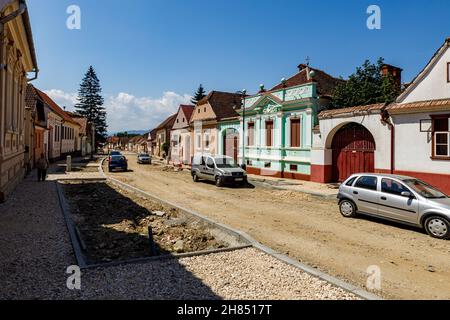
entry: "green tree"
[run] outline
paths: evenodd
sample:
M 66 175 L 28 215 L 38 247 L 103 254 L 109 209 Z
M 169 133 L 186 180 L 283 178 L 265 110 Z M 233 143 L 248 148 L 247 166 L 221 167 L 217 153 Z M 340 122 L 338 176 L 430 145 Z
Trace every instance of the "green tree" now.
M 390 103 L 394 101 L 400 93 L 400 89 L 393 79 L 392 75 L 383 76 L 381 70 L 384 62 L 384 58 L 379 58 L 377 62 L 373 64 L 368 60 L 365 61 L 362 66 L 357 68 L 355 73 L 350 75 L 349 79 L 336 87 L 334 91 L 332 108 L 341 108 L 365 105 L 380 103 Z
M 101 94 L 102 90 L 99 80 L 93 67 L 90 66 L 83 79 L 78 92 L 78 102 L 75 106 L 78 114 L 88 119 L 89 123 L 93 123 L 95 125 L 96 135 L 96 142 L 106 142 L 107 133 L 106 112 L 103 106 L 104 100 Z
M 201 100 L 205 97 L 206 97 L 206 92 L 203 87 L 201 83 L 198 89 L 196 93 L 195 93 L 193 98 L 191 99 L 191 103 L 195 105 Z

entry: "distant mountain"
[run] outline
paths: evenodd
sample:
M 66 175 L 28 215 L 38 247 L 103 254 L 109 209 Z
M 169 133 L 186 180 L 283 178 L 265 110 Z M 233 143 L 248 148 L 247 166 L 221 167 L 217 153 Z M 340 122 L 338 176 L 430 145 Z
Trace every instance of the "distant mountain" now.
M 145 134 L 150 131 L 148 130 L 124 130 L 122 131 L 119 132 L 127 132 L 130 135 L 141 135 Z M 109 136 L 113 136 L 117 134 L 118 132 L 109 132 L 108 134 Z

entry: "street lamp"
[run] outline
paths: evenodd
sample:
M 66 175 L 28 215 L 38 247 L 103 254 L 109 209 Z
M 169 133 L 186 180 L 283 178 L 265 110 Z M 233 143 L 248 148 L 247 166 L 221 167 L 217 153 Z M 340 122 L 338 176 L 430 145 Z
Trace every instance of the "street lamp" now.
M 243 119 L 242 136 L 242 166 L 241 164 L 242 169 L 246 170 L 245 151 L 245 106 L 245 99 L 247 91 L 244 89 L 241 91 L 236 92 L 236 93 L 241 95 L 241 107 L 243 115 L 242 114 Z

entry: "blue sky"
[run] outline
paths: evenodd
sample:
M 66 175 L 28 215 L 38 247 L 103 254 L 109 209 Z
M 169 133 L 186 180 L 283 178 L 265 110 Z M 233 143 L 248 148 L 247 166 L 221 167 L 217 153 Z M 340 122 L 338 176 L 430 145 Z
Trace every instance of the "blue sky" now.
M 449 18 L 450 4 L 449 0 L 407 1 L 324 0 L 320 1 L 287 0 L 102 0 L 28 0 L 35 44 L 41 73 L 34 85 L 48 92 L 59 103 L 71 108 L 81 79 L 89 65 L 93 65 L 102 83 L 111 131 L 126 129 L 150 129 L 165 117 L 176 110 L 179 103 L 185 103 L 201 82 L 207 90 L 235 91 L 245 88 L 254 93 L 262 82 L 268 87 L 296 72 L 296 66 L 310 56 L 312 65 L 333 75 L 347 77 L 366 59 L 374 60 L 382 55 L 388 63 L 404 68 L 404 81 L 409 81 L 422 69 L 436 50 L 450 34 Z M 366 27 L 367 7 L 372 4 L 380 5 L 382 15 L 382 30 L 370 30 Z M 81 30 L 66 29 L 67 7 L 74 4 L 81 8 Z

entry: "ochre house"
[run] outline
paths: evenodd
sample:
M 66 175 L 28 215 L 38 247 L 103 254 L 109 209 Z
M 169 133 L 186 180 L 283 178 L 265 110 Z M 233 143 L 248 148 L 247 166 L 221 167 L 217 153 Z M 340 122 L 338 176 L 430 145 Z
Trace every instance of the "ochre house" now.
M 27 80 L 27 73 L 38 71 L 37 63 L 27 7 L 25 1 L 13 0 L 0 0 L 0 201 L 4 200 L 8 194 L 12 192 L 16 185 L 20 182 L 24 175 L 25 169 L 25 101 Z

